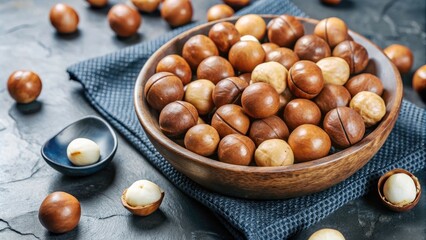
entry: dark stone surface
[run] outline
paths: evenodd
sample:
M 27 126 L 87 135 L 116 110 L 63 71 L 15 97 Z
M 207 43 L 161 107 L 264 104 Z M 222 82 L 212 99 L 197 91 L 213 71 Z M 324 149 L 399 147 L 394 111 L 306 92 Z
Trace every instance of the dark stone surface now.
M 84 99 L 80 86 L 69 80 L 65 70 L 68 65 L 85 59 L 102 55 L 155 37 L 169 30 L 168 25 L 160 18 L 158 12 L 151 15 L 143 14 L 143 23 L 138 35 L 129 39 L 118 39 L 109 28 L 106 18 L 108 8 L 95 10 L 88 7 L 84 1 L 63 0 L 76 8 L 80 16 L 79 32 L 66 36 L 55 33 L 48 20 L 49 8 L 57 1 L 43 0 L 1 0 L 0 7 L 0 239 L 94 239 L 228 239 L 232 237 L 210 211 L 178 190 L 155 169 L 119 135 L 119 149 L 112 163 L 106 169 L 92 176 L 81 178 L 65 177 L 48 166 L 40 156 L 40 147 L 47 139 L 68 124 L 86 115 L 97 114 Z M 411 76 L 416 68 L 426 63 L 425 0 L 381 1 L 362 0 L 345 1 L 338 7 L 323 6 L 316 0 L 295 0 L 296 4 L 309 15 L 314 18 L 337 16 L 345 20 L 350 28 L 365 35 L 382 47 L 395 43 L 405 44 L 413 50 L 415 57 L 414 67 L 410 74 L 404 75 L 405 97 L 420 106 L 425 107 L 411 87 Z M 393 213 L 381 206 L 375 194 L 371 193 L 365 197 L 352 201 L 322 221 L 297 235 L 293 239 L 305 239 L 316 230 L 325 227 L 338 228 L 348 239 L 426 239 L 426 201 L 424 196 L 417 207 L 406 213 Z M 81 201 L 82 217 L 78 228 L 66 234 L 54 235 L 49 233 L 39 224 L 37 216 L 40 203 L 48 193 L 59 190 L 71 193 Z M 133 217 L 122 207 L 119 199 L 122 191 L 134 181 L 145 178 L 156 182 L 166 191 L 166 197 L 159 211 L 146 218 Z M 38 73 L 43 81 L 43 90 L 37 102 L 30 105 L 17 105 L 7 94 L 6 83 L 9 74 L 16 69 L 30 69 Z M 220 0 L 204 1 L 194 0 L 195 20 L 204 18 L 205 10 Z M 426 171 L 416 173 L 425 187 Z

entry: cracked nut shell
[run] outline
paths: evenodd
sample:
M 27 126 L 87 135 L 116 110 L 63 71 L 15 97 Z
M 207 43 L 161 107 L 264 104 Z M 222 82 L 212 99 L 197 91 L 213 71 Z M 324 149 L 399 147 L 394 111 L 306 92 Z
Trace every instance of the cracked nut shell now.
M 231 164 L 242 165 L 248 166 L 251 163 L 255 149 L 255 145 L 252 140 L 248 137 L 240 134 L 231 134 L 226 136 L 220 141 L 218 149 L 218 155 L 219 161 Z

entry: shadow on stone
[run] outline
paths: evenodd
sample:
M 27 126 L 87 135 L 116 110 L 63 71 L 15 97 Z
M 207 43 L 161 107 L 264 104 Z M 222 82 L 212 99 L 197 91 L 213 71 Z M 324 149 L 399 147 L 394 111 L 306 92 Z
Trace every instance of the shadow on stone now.
M 138 43 L 142 41 L 143 39 L 143 35 L 138 32 L 133 35 L 129 37 L 121 37 L 116 35 L 114 39 L 114 41 L 120 44 L 123 44 L 127 46 L 133 45 Z
M 103 192 L 110 187 L 115 178 L 116 172 L 116 167 L 113 161 L 108 166 L 99 172 L 92 175 L 87 176 L 83 177 L 73 177 L 62 175 L 57 175 L 56 179 L 52 181 L 50 188 L 49 188 L 51 192 L 58 191 L 63 191 L 71 194 L 81 201 L 81 200 L 88 199 L 94 197 Z
M 158 227 L 165 222 L 168 221 L 167 217 L 163 212 L 161 209 L 161 205 L 160 208 L 152 214 L 145 217 L 138 216 L 134 215 L 133 214 L 131 218 L 131 222 L 130 226 L 132 230 L 144 232 L 144 231 L 154 229 Z
M 40 111 L 43 105 L 42 102 L 36 100 L 36 101 L 26 104 L 24 104 L 16 103 L 16 107 L 19 112 L 23 114 L 31 114 L 36 113 Z
M 81 30 L 79 29 L 78 28 L 75 32 L 71 33 L 66 33 L 68 34 L 63 33 L 55 32 L 55 39 L 69 40 L 73 40 L 81 36 L 82 34 Z

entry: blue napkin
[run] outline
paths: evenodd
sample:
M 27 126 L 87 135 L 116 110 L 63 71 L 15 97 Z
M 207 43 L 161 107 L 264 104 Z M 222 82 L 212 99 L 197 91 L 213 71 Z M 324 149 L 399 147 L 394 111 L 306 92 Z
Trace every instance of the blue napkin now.
M 343 182 L 325 191 L 312 195 L 285 200 L 263 201 L 246 200 L 228 197 L 204 189 L 174 169 L 156 150 L 146 136 L 136 117 L 133 104 L 133 92 L 135 81 L 142 67 L 153 52 L 174 36 L 181 32 L 193 27 L 195 23 L 174 30 L 156 40 L 136 45 L 108 55 L 78 63 L 68 68 L 68 72 L 72 80 L 80 82 L 84 90 L 85 95 L 92 106 L 105 118 L 156 167 L 177 187 L 187 194 L 211 209 L 224 223 L 236 238 L 259 239 L 284 239 L 309 226 L 319 221 L 349 201 L 366 194 L 378 177 L 387 171 L 396 168 L 404 168 L 413 173 L 426 167 L 426 111 L 407 101 L 403 101 L 399 118 L 394 129 L 383 147 L 369 163 L 354 175 Z M 288 0 L 261 0 L 238 12 L 239 15 L 248 13 L 267 14 L 289 14 L 301 16 L 306 15 Z

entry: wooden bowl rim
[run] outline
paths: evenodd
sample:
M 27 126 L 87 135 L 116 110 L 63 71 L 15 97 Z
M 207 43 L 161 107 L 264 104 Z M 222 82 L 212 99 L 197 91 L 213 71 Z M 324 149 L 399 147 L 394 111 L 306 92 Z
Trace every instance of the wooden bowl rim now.
M 394 64 L 389 60 L 396 79 L 396 83 L 395 100 L 388 113 L 375 129 L 371 133 L 356 144 L 350 147 L 322 158 L 306 162 L 285 166 L 268 167 L 235 165 L 226 163 L 213 159 L 199 155 L 190 151 L 171 140 L 158 129 L 149 123 L 144 119 L 150 115 L 150 110 L 144 106 L 139 96 L 143 97 L 143 77 L 146 73 L 149 66 L 156 64 L 154 61 L 154 56 L 174 45 L 176 41 L 184 38 L 203 28 L 210 27 L 219 22 L 234 21 L 242 16 L 235 16 L 228 18 L 205 23 L 190 29 L 178 35 L 167 42 L 155 52 L 151 56 L 144 65 L 137 78 L 134 91 L 134 105 L 137 116 L 145 131 L 168 151 L 172 152 L 182 157 L 190 159 L 198 164 L 218 169 L 222 169 L 227 171 L 252 174 L 255 173 L 271 173 L 290 174 L 295 171 L 315 169 L 319 166 L 323 166 L 331 164 L 347 157 L 355 152 L 360 152 L 369 147 L 369 143 L 386 131 L 387 127 L 392 127 L 398 116 L 402 100 L 403 92 L 402 80 L 398 71 Z M 348 30 L 349 35 L 355 35 L 372 45 L 384 55 L 380 47 L 358 33 Z M 319 20 L 294 16 L 300 21 L 316 25 Z M 272 19 L 281 15 L 259 14 L 264 19 Z

